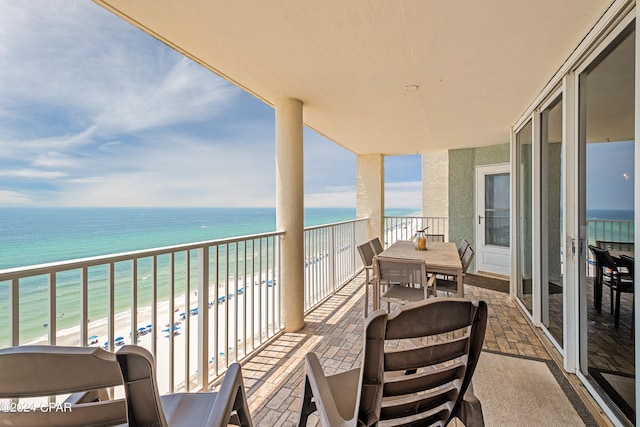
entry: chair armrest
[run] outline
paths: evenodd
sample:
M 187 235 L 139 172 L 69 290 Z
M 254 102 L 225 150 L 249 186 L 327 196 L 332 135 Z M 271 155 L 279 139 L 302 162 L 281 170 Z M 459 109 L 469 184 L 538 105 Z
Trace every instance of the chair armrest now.
M 474 393 L 472 383 L 470 383 L 461 402 L 452 415 L 452 417 L 458 417 L 466 427 L 485 427 L 481 403 Z
M 316 353 L 308 353 L 305 357 L 305 380 L 310 386 L 318 413 L 323 426 L 345 426 L 349 426 L 353 424 L 354 419 L 346 419 L 341 415 L 337 405 L 328 380 L 324 373 Z M 355 396 L 336 396 L 340 399 L 350 399 L 355 398 Z M 356 414 L 351 414 L 352 417 Z
M 243 383 L 241 365 L 234 361 L 229 367 L 226 373 L 209 416 L 207 425 L 212 426 L 225 426 L 232 422 L 243 427 L 252 427 L 252 423 Z M 232 414 L 235 410 L 236 414 Z

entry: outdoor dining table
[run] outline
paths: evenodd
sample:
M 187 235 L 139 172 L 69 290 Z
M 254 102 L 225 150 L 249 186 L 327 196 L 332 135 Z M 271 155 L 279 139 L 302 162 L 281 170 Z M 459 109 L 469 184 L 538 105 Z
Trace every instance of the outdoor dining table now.
M 428 250 L 417 250 L 412 241 L 407 241 L 401 240 L 394 243 L 378 255 L 379 258 L 385 258 L 419 260 L 425 262 L 427 273 L 455 276 L 457 281 L 457 294 L 460 298 L 464 296 L 463 281 L 463 270 L 461 261 L 457 249 L 456 244 L 451 242 L 428 242 Z M 374 293 L 378 291 L 374 287 Z

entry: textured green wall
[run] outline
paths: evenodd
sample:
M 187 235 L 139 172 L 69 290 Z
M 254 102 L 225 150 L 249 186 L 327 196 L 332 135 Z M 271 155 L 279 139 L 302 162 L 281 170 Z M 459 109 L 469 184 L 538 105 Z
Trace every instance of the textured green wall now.
M 510 148 L 508 143 L 485 147 L 449 150 L 449 241 L 459 244 L 462 239 L 466 239 L 471 243 L 472 247 L 476 247 L 475 234 L 476 218 L 475 214 L 476 186 L 476 166 L 504 163 L 510 163 Z M 475 261 L 468 270 L 475 271 Z

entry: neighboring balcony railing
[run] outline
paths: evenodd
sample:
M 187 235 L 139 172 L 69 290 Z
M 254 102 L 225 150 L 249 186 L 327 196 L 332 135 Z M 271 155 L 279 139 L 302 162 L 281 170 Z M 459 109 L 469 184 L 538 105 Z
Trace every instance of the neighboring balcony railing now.
M 160 392 L 205 390 L 235 360 L 243 360 L 281 332 L 281 262 L 280 241 L 284 233 L 276 232 L 145 250 L 46 264 L 0 270 L 0 348 L 31 343 L 58 345 L 99 345 L 111 351 L 126 343 L 136 343 L 149 349 L 156 359 Z M 305 228 L 305 312 L 314 307 L 354 277 L 363 267 L 355 247 L 366 240 L 367 219 Z
M 449 231 L 448 217 L 397 217 L 385 216 L 385 236 L 384 240 L 386 248 L 398 240 L 411 240 L 417 230 L 421 230 L 427 228 L 426 234 L 443 234 L 445 241 L 448 241 Z

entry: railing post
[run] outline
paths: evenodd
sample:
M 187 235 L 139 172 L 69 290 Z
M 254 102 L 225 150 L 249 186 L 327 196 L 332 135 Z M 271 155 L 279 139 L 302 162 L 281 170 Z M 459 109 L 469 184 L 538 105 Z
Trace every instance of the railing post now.
M 81 288 L 80 292 L 81 304 L 81 317 L 80 334 L 82 346 L 87 346 L 88 344 L 88 300 L 88 267 L 82 267 L 80 274 Z
M 205 391 L 208 386 L 208 350 L 209 344 L 208 340 L 209 332 L 208 311 L 209 289 L 209 247 L 202 247 L 198 249 L 198 344 L 197 348 L 198 352 L 198 387 L 201 391 Z
M 336 258 L 338 254 L 335 247 L 335 227 L 329 227 L 329 240 L 328 245 L 330 250 L 329 259 L 329 274 L 328 274 L 331 279 L 331 286 L 332 292 L 335 292 L 337 279 L 336 274 L 336 267 L 335 269 L 336 262 Z
M 49 317 L 48 322 L 49 322 L 48 333 L 48 345 L 56 345 L 56 335 L 57 331 L 56 320 L 57 320 L 56 313 L 56 273 L 50 273 L 48 276 L 49 283 L 48 286 Z

